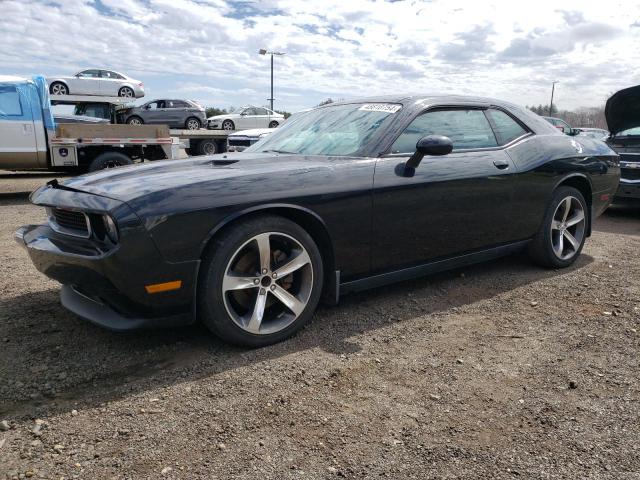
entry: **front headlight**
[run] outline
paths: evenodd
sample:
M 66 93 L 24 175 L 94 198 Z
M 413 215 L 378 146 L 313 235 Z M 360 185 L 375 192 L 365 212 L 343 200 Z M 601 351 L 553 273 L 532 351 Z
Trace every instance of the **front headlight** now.
M 117 225 L 110 215 L 104 213 L 103 217 L 103 225 L 104 223 L 105 232 L 109 238 L 113 243 L 117 243 L 119 237 Z

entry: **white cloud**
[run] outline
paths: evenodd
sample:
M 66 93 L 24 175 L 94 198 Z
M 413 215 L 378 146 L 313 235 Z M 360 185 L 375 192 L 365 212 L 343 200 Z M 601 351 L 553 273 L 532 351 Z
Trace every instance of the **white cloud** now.
M 149 96 L 185 95 L 211 105 L 265 104 L 269 93 L 269 59 L 256 53 L 262 47 L 284 50 L 288 55 L 276 59 L 276 107 L 296 110 L 316 104 L 322 99 L 397 92 L 453 92 L 494 96 L 524 104 L 546 103 L 551 80 L 560 80 L 555 97 L 561 108 L 600 104 L 610 92 L 640 82 L 640 52 L 635 47 L 640 39 L 637 4 L 627 1 L 608 8 L 581 0 L 539 0 L 527 4 L 504 0 L 477 2 L 449 0 L 387 2 L 363 0 L 324 0 L 320 1 L 268 0 L 259 2 L 216 0 L 70 0 L 36 1 L 10 0 L 2 2 L 0 21 L 0 74 L 69 73 L 88 66 L 102 66 L 123 71 L 145 81 Z

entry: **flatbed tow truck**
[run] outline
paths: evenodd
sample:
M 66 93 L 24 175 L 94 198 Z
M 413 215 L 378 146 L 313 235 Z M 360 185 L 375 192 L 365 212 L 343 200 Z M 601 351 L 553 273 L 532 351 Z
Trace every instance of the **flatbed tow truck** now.
M 166 125 L 128 125 L 101 123 L 92 124 L 74 123 L 55 123 L 51 109 L 55 104 L 86 105 L 90 104 L 103 105 L 111 111 L 129 100 L 118 97 L 81 96 L 50 96 L 45 78 L 37 75 L 31 79 L 0 76 L 0 156 L 0 169 L 12 169 L 16 170 L 35 169 L 61 170 L 83 172 L 131 164 L 137 162 L 179 158 L 179 149 L 183 146 L 188 154 L 210 154 L 226 151 L 226 138 L 230 132 L 170 130 Z

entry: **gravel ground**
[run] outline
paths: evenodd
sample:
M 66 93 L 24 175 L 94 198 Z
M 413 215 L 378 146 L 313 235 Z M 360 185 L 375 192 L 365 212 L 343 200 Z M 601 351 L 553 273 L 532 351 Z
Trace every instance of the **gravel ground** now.
M 12 239 L 12 231 L 21 224 L 43 220 L 43 212 L 30 205 L 14 181 L 28 186 L 47 179 L 3 179 L 0 193 L 0 291 L 0 478 L 174 479 L 413 478 L 591 478 L 640 479 L 640 394 L 638 357 L 640 317 L 640 210 L 612 209 L 599 219 L 582 256 L 574 267 L 561 271 L 541 270 L 519 256 L 346 297 L 338 307 L 322 307 L 311 324 L 294 339 L 260 350 L 244 350 L 223 345 L 200 326 L 164 331 L 118 334 L 103 331 L 62 310 L 58 300 L 59 286 L 38 273 Z

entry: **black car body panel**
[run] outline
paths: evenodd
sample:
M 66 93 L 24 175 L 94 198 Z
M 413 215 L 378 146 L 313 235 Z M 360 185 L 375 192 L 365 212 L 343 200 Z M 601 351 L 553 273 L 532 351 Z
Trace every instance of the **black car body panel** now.
M 619 203 L 628 201 L 637 202 L 640 198 L 640 127 L 640 89 L 640 85 L 618 91 L 608 99 L 605 109 L 605 115 L 611 135 L 607 141 L 610 147 L 620 155 L 621 178 L 620 184 L 614 200 Z
M 268 212 L 283 215 L 306 227 L 323 250 L 329 279 L 325 288 L 350 291 L 429 271 L 476 262 L 522 247 L 538 231 L 550 195 L 559 184 L 568 184 L 584 190 L 593 215 L 600 214 L 609 203 L 619 179 L 618 156 L 602 142 L 586 138 L 569 138 L 533 113 L 507 103 L 489 99 L 449 96 L 445 97 L 381 97 L 359 100 L 355 103 L 391 103 L 403 105 L 397 116 L 353 157 L 246 152 L 125 167 L 69 179 L 59 185 L 39 189 L 31 196 L 34 204 L 59 206 L 112 215 L 120 229 L 120 243 L 101 256 L 69 255 L 75 244 L 88 249 L 92 241 L 63 238 L 47 226 L 25 227 L 18 235 L 39 270 L 92 298 L 98 298 L 126 318 L 157 318 L 193 311 L 199 263 L 212 237 L 239 219 Z M 527 129 L 524 135 L 501 147 L 456 151 L 444 157 L 425 157 L 411 178 L 398 173 L 398 165 L 407 161 L 407 155 L 387 153 L 394 140 L 415 117 L 429 109 L 454 108 L 460 106 L 478 109 L 497 108 L 516 118 Z M 183 282 L 181 289 L 150 296 L 144 286 L 179 279 Z

